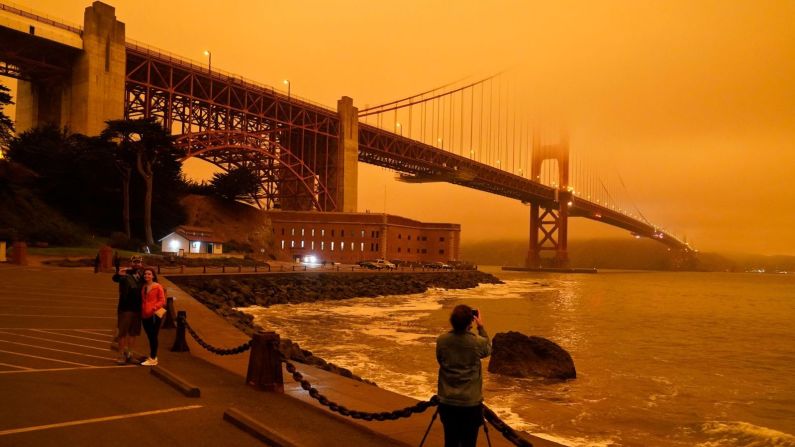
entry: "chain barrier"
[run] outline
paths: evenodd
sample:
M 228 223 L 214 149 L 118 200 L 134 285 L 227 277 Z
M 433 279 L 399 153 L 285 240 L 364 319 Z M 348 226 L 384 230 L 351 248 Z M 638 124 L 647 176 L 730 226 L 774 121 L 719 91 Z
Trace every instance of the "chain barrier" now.
M 300 383 L 302 389 L 308 392 L 310 396 L 331 410 L 344 416 L 367 421 L 384 421 L 410 417 L 414 414 L 423 413 L 427 408 L 439 405 L 439 398 L 435 394 L 430 400 L 420 402 L 413 406 L 389 412 L 366 412 L 351 410 L 335 402 L 330 400 L 310 384 L 296 368 L 295 365 L 282 356 L 282 360 L 285 364 L 287 370 L 296 382 Z M 533 447 L 532 443 L 522 437 L 502 420 L 490 409 L 484 405 L 484 418 L 512 444 L 519 447 Z
M 484 418 L 498 431 L 503 435 L 503 437 L 514 445 L 520 447 L 533 447 L 532 443 L 531 443 L 522 437 L 512 428 L 503 421 L 490 409 L 484 405 Z
M 327 407 L 331 410 L 344 416 L 367 421 L 379 421 L 396 420 L 400 418 L 407 418 L 417 413 L 422 413 L 430 407 L 438 405 L 438 397 L 434 396 L 428 401 L 424 401 L 412 406 L 389 412 L 366 412 L 349 409 L 337 403 L 330 400 L 316 389 L 311 384 L 308 380 L 304 379 L 302 374 L 298 371 L 294 365 L 282 356 L 282 361 L 285 363 L 287 371 L 290 373 L 295 381 L 300 383 L 302 389 L 308 392 L 310 396 L 316 400 L 322 405 Z
M 187 321 L 184 321 L 185 327 L 198 344 L 210 352 L 219 355 L 233 355 L 242 353 L 250 349 L 251 345 L 251 340 L 250 340 L 235 348 L 218 348 L 211 345 L 202 339 L 194 330 Z

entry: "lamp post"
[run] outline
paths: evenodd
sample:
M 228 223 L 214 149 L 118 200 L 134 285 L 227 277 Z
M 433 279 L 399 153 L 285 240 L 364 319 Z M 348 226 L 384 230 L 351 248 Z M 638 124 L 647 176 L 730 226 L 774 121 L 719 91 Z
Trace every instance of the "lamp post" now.
M 288 94 L 288 102 L 290 101 L 291 95 L 291 84 L 289 80 L 285 79 L 284 81 L 283 79 L 283 84 L 287 86 Z
M 402 136 L 402 126 L 400 122 L 397 122 L 396 125 L 397 130 L 400 136 Z
M 205 50 L 204 53 L 204 55 L 208 57 L 208 72 L 211 72 L 212 62 L 212 55 L 211 51 L 207 50 Z

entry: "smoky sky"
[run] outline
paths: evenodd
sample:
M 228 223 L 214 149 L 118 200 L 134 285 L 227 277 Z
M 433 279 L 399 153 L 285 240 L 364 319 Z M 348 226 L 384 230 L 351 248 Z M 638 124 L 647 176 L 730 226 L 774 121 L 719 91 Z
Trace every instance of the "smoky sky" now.
M 795 1 L 557 1 L 404 1 L 188 1 L 110 0 L 129 37 L 204 63 L 203 50 L 212 50 L 213 66 L 279 88 L 289 78 L 293 94 L 333 108 L 341 96 L 351 96 L 358 107 L 384 103 L 462 78 L 475 79 L 510 67 L 515 74 L 515 97 L 538 125 L 552 125 L 567 129 L 573 155 L 584 169 L 621 177 L 630 203 L 649 219 L 686 238 L 699 250 L 795 255 L 795 71 Z M 462 240 L 527 239 L 529 210 L 522 203 L 447 184 L 407 184 L 394 181 L 395 173 L 368 165 L 359 165 L 359 209 L 397 214 L 420 220 L 462 223 Z M 87 1 L 57 0 L 16 0 L 19 4 L 80 25 Z M 609 236 L 628 237 L 625 231 L 575 219 L 571 224 L 570 239 Z M 198 162 L 188 162 L 187 169 L 194 177 L 206 178 L 211 170 Z

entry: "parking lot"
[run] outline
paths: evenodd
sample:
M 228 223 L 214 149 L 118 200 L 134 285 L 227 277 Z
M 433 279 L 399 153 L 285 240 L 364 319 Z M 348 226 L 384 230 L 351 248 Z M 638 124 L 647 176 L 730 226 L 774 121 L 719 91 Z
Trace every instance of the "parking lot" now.
M 107 274 L 94 275 L 87 269 L 69 269 L 22 267 L 0 264 L 0 357 L 0 446 L 120 445 L 125 446 L 155 445 L 163 442 L 174 445 L 257 445 L 250 437 L 221 420 L 222 409 L 212 401 L 187 398 L 151 375 L 148 368 L 135 365 L 116 365 L 117 352 L 111 350 L 116 319 L 116 287 Z M 147 350 L 145 336 L 138 339 L 138 352 Z

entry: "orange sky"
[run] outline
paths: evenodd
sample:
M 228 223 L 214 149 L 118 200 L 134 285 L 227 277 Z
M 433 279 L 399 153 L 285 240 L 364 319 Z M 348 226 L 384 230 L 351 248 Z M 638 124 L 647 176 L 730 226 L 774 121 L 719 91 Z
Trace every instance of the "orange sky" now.
M 290 78 L 293 94 L 333 107 L 341 95 L 351 96 L 358 107 L 386 102 L 468 76 L 478 77 L 512 66 L 520 66 L 530 108 L 539 119 L 564 124 L 570 133 L 572 150 L 601 172 L 620 172 L 637 206 L 651 220 L 688 239 L 698 250 L 795 255 L 795 2 L 791 1 L 522 1 L 369 1 L 231 0 L 222 2 L 171 0 L 116 0 L 117 17 L 127 25 L 127 37 L 203 62 L 203 49 L 212 50 L 214 66 L 275 87 Z M 359 210 L 384 211 L 426 221 L 461 222 L 464 240 L 526 238 L 529 210 L 518 202 L 447 184 L 409 185 L 393 181 L 394 173 L 360 164 Z M 87 0 L 16 0 L 18 4 L 79 25 Z M 570 238 L 627 235 L 624 231 L 577 219 L 571 223 Z M 191 164 L 190 172 L 202 172 Z

